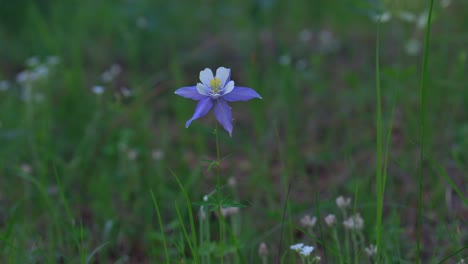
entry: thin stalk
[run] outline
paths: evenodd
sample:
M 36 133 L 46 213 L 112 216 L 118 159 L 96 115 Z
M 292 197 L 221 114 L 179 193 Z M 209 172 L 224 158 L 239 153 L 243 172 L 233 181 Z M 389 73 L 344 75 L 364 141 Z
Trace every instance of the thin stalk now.
M 380 45 L 380 23 L 377 23 L 377 30 L 376 53 L 375 55 L 376 59 L 376 74 L 375 72 L 376 78 L 377 116 L 377 122 L 376 126 L 377 134 L 376 150 L 377 154 L 376 161 L 376 188 L 377 194 L 376 227 L 376 240 L 377 248 L 381 249 L 382 239 L 382 226 L 383 212 L 384 190 L 383 172 L 382 170 L 383 152 L 382 111 L 381 99 L 380 72 L 380 63 L 379 59 Z
M 223 216 L 221 210 L 222 203 L 221 202 L 221 194 L 220 185 L 221 187 L 220 180 L 220 172 L 221 168 L 220 163 L 221 163 L 220 154 L 219 142 L 218 129 L 218 125 L 216 122 L 215 133 L 216 143 L 217 163 L 217 183 L 216 188 L 218 200 L 218 206 L 217 211 L 218 209 L 219 223 L 219 238 L 220 244 L 224 239 L 224 234 L 223 236 L 224 230 L 223 223 L 224 221 Z M 223 254 L 221 254 L 221 264 L 223 263 L 224 259 Z
M 422 189 L 423 169 L 424 147 L 425 133 L 426 105 L 427 87 L 426 89 L 427 77 L 427 71 L 429 51 L 429 45 L 431 26 L 432 13 L 434 0 L 431 0 L 428 15 L 426 27 L 426 32 L 424 44 L 424 51 L 422 68 L 421 77 L 421 85 L 420 89 L 421 95 L 420 100 L 421 98 L 421 116 L 420 131 L 421 135 L 420 150 L 420 170 L 418 182 L 419 187 L 418 190 L 418 203 L 417 226 L 417 263 L 421 263 L 421 233 L 422 211 Z

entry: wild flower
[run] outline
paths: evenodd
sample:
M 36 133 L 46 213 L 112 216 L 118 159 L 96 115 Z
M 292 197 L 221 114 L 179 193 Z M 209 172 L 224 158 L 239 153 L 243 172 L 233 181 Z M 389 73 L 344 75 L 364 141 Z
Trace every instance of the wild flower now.
M 2 80 L 1 82 L 0 80 L 0 91 L 5 91 L 9 89 L 10 87 L 10 82 L 6 80 Z
M 161 160 L 164 156 L 164 152 L 160 149 L 154 149 L 152 152 L 152 158 L 155 160 Z
M 312 217 L 309 215 L 304 215 L 300 220 L 300 224 L 304 227 L 314 227 L 317 221 L 317 219 L 316 217 Z
M 267 245 L 265 242 L 262 242 L 259 246 L 258 253 L 259 255 L 263 257 L 263 256 L 267 256 L 269 253 Z
M 330 227 L 334 226 L 336 223 L 336 216 L 332 214 L 327 215 L 324 219 L 326 224 Z
M 227 217 L 237 214 L 239 211 L 239 207 L 227 207 L 225 208 L 221 208 L 221 214 L 224 216 L 222 217 Z
M 175 94 L 187 98 L 195 100 L 199 102 L 192 117 L 186 123 L 187 128 L 193 120 L 203 117 L 214 107 L 214 115 L 218 121 L 228 133 L 232 136 L 232 131 L 233 129 L 231 108 L 227 102 L 246 101 L 256 98 L 263 99 L 256 91 L 250 88 L 246 87 L 235 86 L 234 81 L 230 80 L 231 74 L 231 70 L 224 67 L 219 67 L 216 71 L 216 75 L 214 75 L 211 69 L 207 68 L 200 72 L 199 78 L 201 82 L 195 86 L 183 87 L 175 91 Z
M 377 253 L 377 246 L 372 244 L 370 245 L 364 249 L 366 253 L 369 256 L 367 257 L 372 257 L 376 255 Z
M 314 247 L 312 246 L 304 246 L 300 249 L 299 254 L 300 254 L 305 257 L 308 257 L 314 249 Z
M 350 217 L 344 221 L 343 220 L 343 225 L 346 229 L 355 230 L 360 230 L 362 229 L 364 225 L 364 221 L 361 217 L 359 213 L 355 214 L 355 215 Z
M 104 88 L 103 86 L 96 85 L 92 87 L 92 92 L 95 94 L 99 95 L 103 94 L 105 89 Z
M 337 206 L 341 209 L 344 209 L 350 206 L 351 202 L 351 198 L 347 197 L 346 198 L 342 196 L 338 196 L 340 197 L 336 198 L 336 202 Z
M 292 250 L 298 251 L 298 252 L 303 248 L 304 244 L 303 243 L 299 243 L 297 244 L 291 245 L 290 248 Z

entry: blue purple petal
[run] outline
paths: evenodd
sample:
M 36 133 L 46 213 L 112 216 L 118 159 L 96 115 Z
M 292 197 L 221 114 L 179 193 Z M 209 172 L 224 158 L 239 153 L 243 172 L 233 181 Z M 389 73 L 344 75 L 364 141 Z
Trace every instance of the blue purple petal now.
M 246 87 L 241 87 L 237 86 L 229 93 L 225 94 L 222 98 L 227 101 L 229 102 L 242 101 L 247 101 L 256 98 L 262 99 L 262 97 L 254 90 L 250 88 Z
M 232 118 L 231 107 L 221 98 L 220 98 L 216 100 L 216 103 L 214 108 L 214 112 L 215 116 L 219 122 L 228 133 L 232 136 L 233 125 L 232 124 Z
M 176 94 L 185 98 L 187 98 L 195 100 L 200 100 L 204 98 L 205 96 L 199 93 L 197 89 L 197 86 L 192 86 L 188 87 L 183 87 L 176 90 L 175 93 Z
M 191 119 L 189 119 L 186 123 L 186 127 L 188 127 L 191 123 L 193 120 L 197 119 L 206 115 L 212 107 L 213 105 L 213 100 L 209 97 L 205 97 L 204 99 L 200 100 L 195 110 L 194 114 Z

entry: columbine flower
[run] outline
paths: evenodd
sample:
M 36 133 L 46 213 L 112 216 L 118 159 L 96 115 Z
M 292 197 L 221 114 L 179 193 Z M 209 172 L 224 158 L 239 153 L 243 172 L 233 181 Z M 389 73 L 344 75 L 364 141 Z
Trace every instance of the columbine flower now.
M 232 123 L 232 117 L 231 108 L 227 102 L 244 101 L 250 100 L 254 98 L 262 98 L 256 91 L 250 88 L 235 86 L 234 81 L 230 80 L 231 73 L 229 68 L 219 67 L 216 71 L 216 75 L 213 75 L 212 69 L 206 68 L 205 70 L 201 71 L 199 76 L 201 83 L 199 83 L 195 86 L 183 87 L 175 91 L 175 94 L 187 98 L 199 101 L 199 102 L 192 117 L 186 123 L 187 128 L 193 120 L 200 118 L 206 115 L 214 105 L 214 114 L 218 121 L 231 136 L 233 128 Z

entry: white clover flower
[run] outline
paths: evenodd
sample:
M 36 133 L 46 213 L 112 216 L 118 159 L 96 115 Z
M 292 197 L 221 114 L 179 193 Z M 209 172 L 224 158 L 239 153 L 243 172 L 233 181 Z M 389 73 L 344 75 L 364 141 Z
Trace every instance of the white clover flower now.
M 310 254 L 314 249 L 314 247 L 312 246 L 304 246 L 300 249 L 299 254 L 300 254 L 306 257 L 308 257 Z
M 340 197 L 336 198 L 336 203 L 339 208 L 342 209 L 349 207 L 351 203 L 351 198 L 347 197 L 346 198 L 342 196 L 338 196 Z
M 103 86 L 96 85 L 92 87 L 92 92 L 98 95 L 103 94 L 105 89 L 104 88 Z
M 343 221 L 343 226 L 348 229 L 353 230 L 360 230 L 362 229 L 364 225 L 364 221 L 361 217 L 359 213 L 357 213 L 357 214 L 348 218 L 347 220 Z
M 372 244 L 370 245 L 369 246 L 365 248 L 365 251 L 368 256 L 368 257 L 372 257 L 376 255 L 377 253 L 377 246 Z
M 300 224 L 304 227 L 314 227 L 317 221 L 317 219 L 316 217 L 312 217 L 309 215 L 304 215 L 300 220 Z
M 331 214 L 327 215 L 324 219 L 326 224 L 330 227 L 334 226 L 336 223 L 336 219 L 335 215 Z
M 304 246 L 304 244 L 303 243 L 299 243 L 297 244 L 291 245 L 290 248 L 292 250 L 298 251 L 299 252 Z

